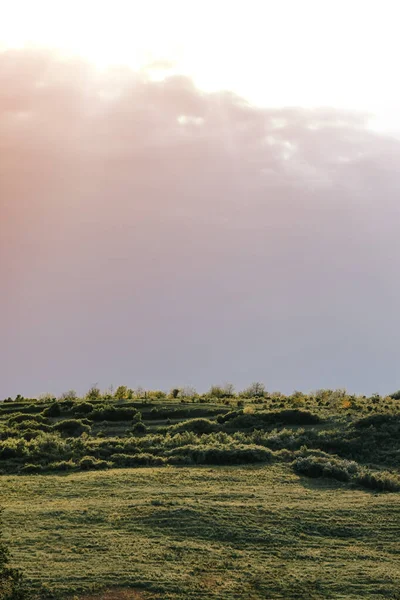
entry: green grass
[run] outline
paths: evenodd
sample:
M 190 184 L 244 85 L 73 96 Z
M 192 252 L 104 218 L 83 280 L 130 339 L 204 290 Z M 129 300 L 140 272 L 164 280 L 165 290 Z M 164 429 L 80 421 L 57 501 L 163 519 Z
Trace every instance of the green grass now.
M 381 490 L 400 491 L 400 402 L 392 398 L 348 396 L 340 392 L 321 391 L 317 395 L 282 397 L 266 395 L 261 399 L 223 399 L 204 397 L 190 401 L 151 397 L 133 400 L 102 398 L 88 403 L 82 399 L 55 404 L 52 399 L 0 403 L 0 506 L 5 506 L 5 533 L 12 551 L 14 564 L 24 570 L 34 590 L 43 585 L 49 592 L 39 598 L 59 597 L 97 600 L 182 599 L 332 599 L 389 598 L 400 600 L 400 494 Z M 107 595 L 92 595 L 98 590 L 111 590 Z
M 145 592 L 144 597 L 170 599 L 319 599 L 400 598 L 400 494 L 379 494 L 351 487 L 347 484 L 325 479 L 312 480 L 295 474 L 288 464 L 274 464 L 266 466 L 113 469 L 99 472 L 81 472 L 65 475 L 2 475 L 1 481 L 0 504 L 4 506 L 5 535 L 10 544 L 14 561 L 36 585 L 43 583 L 53 591 L 72 595 L 102 588 L 131 587 Z

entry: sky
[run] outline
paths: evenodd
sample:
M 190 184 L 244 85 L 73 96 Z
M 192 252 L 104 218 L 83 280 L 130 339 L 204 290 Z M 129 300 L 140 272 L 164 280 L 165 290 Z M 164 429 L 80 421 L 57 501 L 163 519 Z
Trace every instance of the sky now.
M 239 390 L 255 380 L 263 381 L 271 392 L 344 387 L 356 393 L 388 393 L 400 387 L 398 372 L 400 238 L 398 231 L 400 212 L 400 92 L 395 77 L 400 41 L 396 33 L 398 7 L 395 2 L 248 1 L 79 1 L 0 1 L 0 328 L 0 397 L 60 393 L 73 387 L 81 393 L 95 383 L 104 388 L 121 384 L 166 389 L 189 384 L 202 391 L 214 384 L 232 381 Z

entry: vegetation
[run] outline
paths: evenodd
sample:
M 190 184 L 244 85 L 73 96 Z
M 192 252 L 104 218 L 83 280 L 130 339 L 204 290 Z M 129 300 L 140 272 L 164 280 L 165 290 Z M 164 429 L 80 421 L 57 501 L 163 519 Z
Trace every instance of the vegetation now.
M 6 506 L 13 553 L 37 586 L 41 580 L 51 593 L 74 594 L 112 586 L 131 587 L 151 598 L 229 598 L 325 598 L 393 597 L 400 588 L 400 572 L 393 542 L 400 508 L 400 405 L 397 395 L 364 397 L 347 394 L 344 390 L 319 390 L 311 394 L 296 392 L 289 396 L 268 392 L 258 383 L 237 394 L 231 384 L 212 386 L 205 395 L 188 388 L 175 388 L 169 392 L 136 390 L 123 386 L 103 393 L 95 386 L 81 399 L 72 390 L 57 399 L 50 393 L 38 399 L 17 398 L 0 404 L 0 446 L 1 502 Z M 385 545 L 385 569 L 379 571 L 376 555 Z M 318 567 L 327 560 L 333 567 L 322 575 Z M 339 574 L 348 553 L 348 569 Z M 356 567 L 364 579 L 355 583 Z M 28 510 L 29 526 L 22 526 Z M 384 517 L 389 523 L 380 530 Z M 160 564 L 168 567 L 160 574 Z
M 2 538 L 2 530 L 0 529 L 0 600 L 24 600 L 28 598 L 28 592 L 21 572 L 17 569 L 11 567 L 9 563 L 10 558 L 8 549 Z M 1 527 L 1 517 L 2 513 L 0 509 L 0 525 Z
M 131 599 L 220 600 L 231 598 L 306 600 L 313 599 L 395 599 L 400 589 L 398 530 L 400 511 L 400 494 L 376 493 L 333 479 L 299 477 L 285 462 L 236 466 L 149 467 L 78 471 L 48 475 L 3 475 L 1 493 L 6 510 L 7 538 L 11 541 L 14 558 L 34 584 L 70 598 L 101 598 L 94 593 L 102 589 L 125 588 L 134 592 Z

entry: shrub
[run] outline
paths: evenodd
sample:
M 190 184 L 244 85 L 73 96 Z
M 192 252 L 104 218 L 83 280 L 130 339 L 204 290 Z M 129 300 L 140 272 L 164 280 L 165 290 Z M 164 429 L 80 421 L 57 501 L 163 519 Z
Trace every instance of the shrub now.
M 47 424 L 50 422 L 46 417 L 41 414 L 36 415 L 32 414 L 17 413 L 8 419 L 8 425 L 11 426 L 18 423 L 22 423 L 26 421 Z
M 264 423 L 259 414 L 257 416 L 253 414 L 244 414 L 243 410 L 241 410 L 236 412 L 236 416 L 234 416 L 228 420 L 224 424 L 224 430 L 232 431 L 236 430 L 245 429 L 253 429 L 256 427 L 263 427 Z
M 374 473 L 368 470 L 363 470 L 355 478 L 355 482 L 360 485 L 367 488 L 381 491 L 396 492 L 400 491 L 400 477 L 394 474 L 385 471 Z
M 74 436 L 76 437 L 82 435 L 82 433 L 90 433 L 91 427 L 80 420 L 74 419 L 65 419 L 53 425 L 53 430 L 57 431 L 63 434 L 70 436 Z
M 272 423 L 279 423 L 295 425 L 307 425 L 316 424 L 321 422 L 321 418 L 317 415 L 306 410 L 292 409 L 287 410 L 277 411 L 272 411 L 268 413 L 264 413 L 264 421 Z
M 22 439 L 13 438 L 9 438 L 0 442 L 0 458 L 5 459 L 22 458 L 28 454 L 28 447 L 26 441 Z
M 166 463 L 166 459 L 162 457 L 153 455 L 149 453 L 139 453 L 131 455 L 120 453 L 111 455 L 111 459 L 116 466 L 123 467 L 150 466 L 161 466 Z
M 61 438 L 58 433 L 40 433 L 40 435 L 30 442 L 27 449 L 29 452 L 29 459 L 32 460 L 41 462 L 63 458 L 71 451 L 67 442 Z
M 242 414 L 243 414 L 243 410 L 234 411 L 236 410 L 228 412 L 227 413 L 218 415 L 217 420 L 217 422 L 221 424 L 226 422 Z
M 358 471 L 358 464 L 352 461 L 343 460 L 318 456 L 309 455 L 309 456 L 298 457 L 293 463 L 293 467 L 296 472 L 313 478 L 324 477 L 333 478 L 340 481 L 349 481 L 352 475 Z
M 95 421 L 128 421 L 132 420 L 135 415 L 139 412 L 136 408 L 122 407 L 117 407 L 109 405 L 104 406 L 96 409 L 86 415 L 92 420 Z
M 20 430 L 19 432 L 20 436 L 25 440 L 30 441 L 40 436 L 43 431 L 40 427 L 40 429 L 33 429 L 27 428 L 29 429 Z M 49 427 L 49 430 L 51 430 L 51 427 Z
M 147 393 L 148 397 L 155 399 L 164 399 L 168 396 L 167 395 L 164 391 L 160 390 L 149 390 Z
M 59 417 L 61 414 L 61 407 L 59 403 L 58 402 L 54 402 L 54 403 L 43 411 L 42 414 L 45 417 Z
M 38 399 L 41 403 L 50 402 L 54 402 L 56 399 L 52 393 L 48 392 L 41 394 Z
M 112 464 L 104 460 L 100 460 L 94 457 L 90 456 L 84 456 L 78 463 L 80 468 L 84 470 L 98 469 L 102 469 L 107 468 Z
M 135 423 L 132 428 L 132 432 L 136 434 L 146 434 L 148 429 L 147 430 L 147 426 L 141 421 L 139 421 Z
M 60 406 L 62 413 L 63 411 L 68 412 L 73 407 L 75 403 L 71 400 L 66 400 L 61 402 L 60 403 Z
M 72 412 L 74 416 L 78 416 L 87 415 L 93 411 L 94 409 L 95 411 L 95 405 L 91 403 L 87 402 L 80 402 L 82 403 L 75 404 L 72 408 Z
M 42 471 L 42 465 L 38 464 L 28 463 L 21 467 L 20 472 L 20 473 L 25 474 L 33 474 Z
M 314 424 L 319 423 L 321 420 L 319 416 L 308 411 L 295 409 L 275 411 L 260 411 L 253 414 L 246 413 L 242 410 L 238 411 L 233 411 L 225 415 L 223 422 L 225 425 L 224 429 L 230 430 L 239 429 L 246 429 L 263 428 L 271 425 L 286 424 L 291 425 Z
M 49 464 L 47 468 L 50 470 L 65 472 L 66 471 L 70 471 L 78 468 L 78 465 L 71 459 L 67 460 L 65 460 L 54 462 Z
M 273 454 L 269 449 L 258 446 L 243 445 L 231 446 L 208 446 L 189 445 L 178 447 L 166 452 L 166 456 L 169 457 L 170 464 L 182 464 L 182 458 L 187 463 L 220 465 L 239 464 L 247 463 L 268 462 L 272 460 Z
M 142 413 L 139 411 L 138 411 L 133 415 L 132 419 L 133 423 L 137 423 L 141 421 L 142 419 Z
M 225 412 L 225 409 L 213 407 L 204 407 L 187 405 L 180 407 L 154 407 L 144 416 L 148 419 L 155 420 L 160 420 L 169 418 L 174 419 L 209 417 L 213 415 L 217 415 Z
M 295 453 L 292 451 L 285 448 L 275 452 L 274 455 L 277 460 L 284 462 L 291 462 L 293 461 L 295 457 Z
M 174 433 L 186 431 L 191 431 L 198 434 L 202 434 L 209 433 L 213 432 L 217 430 L 217 424 L 207 419 L 201 418 L 196 418 L 194 419 L 190 419 L 181 423 L 176 424 L 169 427 L 169 430 Z
M 379 413 L 377 414 L 371 415 L 360 419 L 354 422 L 353 426 L 358 429 L 366 428 L 372 426 L 376 428 L 382 427 L 388 425 L 400 425 L 400 415 L 385 414 Z
M 52 429 L 52 426 L 34 421 L 28 420 L 23 422 L 15 424 L 14 429 L 21 433 L 22 436 L 24 432 L 34 432 L 32 431 L 41 432 L 50 432 Z

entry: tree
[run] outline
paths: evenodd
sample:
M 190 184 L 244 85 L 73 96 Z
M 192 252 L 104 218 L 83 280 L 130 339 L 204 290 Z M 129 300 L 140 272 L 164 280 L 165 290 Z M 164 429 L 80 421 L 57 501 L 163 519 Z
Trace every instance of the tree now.
M 135 396 L 139 399 L 147 399 L 147 394 L 146 390 L 141 386 L 140 387 L 139 385 L 135 391 Z
M 208 396 L 214 398 L 229 398 L 234 396 L 235 392 L 233 384 L 229 383 L 226 383 L 226 384 L 222 386 L 218 385 L 212 385 L 208 393 Z
M 23 581 L 22 575 L 20 571 L 9 566 L 9 551 L 2 538 L 2 532 L 0 527 L 0 600 L 23 600 L 28 598 Z M 0 509 L 0 526 L 1 524 L 1 516 L 2 514 Z
M 121 385 L 119 385 L 114 394 L 114 398 L 119 400 L 128 399 L 128 390 L 127 386 Z
M 265 390 L 265 386 L 263 383 L 259 382 L 253 382 L 250 386 L 243 391 L 242 395 L 249 398 L 257 397 L 261 397 L 264 396 Z
M 101 391 L 98 387 L 97 384 L 95 384 L 89 389 L 86 395 L 86 399 L 91 400 L 99 400 L 101 397 Z
M 180 390 L 179 395 L 182 398 L 194 398 L 197 396 L 197 392 L 195 388 L 191 386 L 185 386 Z
M 231 383 L 225 383 L 223 387 L 223 389 L 225 397 L 231 397 L 235 396 L 235 388 L 233 384 Z
M 77 400 L 77 396 L 78 398 L 76 391 L 72 389 L 62 393 L 59 397 L 59 400 L 62 401 L 73 401 Z

